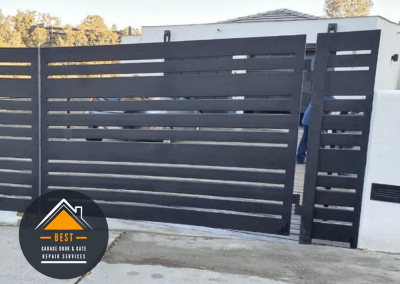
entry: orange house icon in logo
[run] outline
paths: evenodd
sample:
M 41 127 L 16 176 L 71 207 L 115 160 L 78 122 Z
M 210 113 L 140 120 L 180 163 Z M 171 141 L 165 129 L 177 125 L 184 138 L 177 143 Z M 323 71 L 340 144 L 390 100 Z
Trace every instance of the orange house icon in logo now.
M 80 206 L 73 207 L 64 199 L 62 199 L 46 216 L 39 224 L 35 229 L 50 230 L 93 230 L 87 222 L 83 219 L 82 214 L 83 208 Z

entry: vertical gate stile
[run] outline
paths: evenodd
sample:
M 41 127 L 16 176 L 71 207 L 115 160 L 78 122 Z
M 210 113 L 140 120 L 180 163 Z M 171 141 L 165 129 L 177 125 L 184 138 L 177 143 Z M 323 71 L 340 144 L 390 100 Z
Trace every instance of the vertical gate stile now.
M 39 64 L 40 68 L 40 97 L 40 112 L 39 129 L 40 161 L 39 165 L 40 167 L 40 189 L 39 193 L 43 194 L 47 192 L 47 186 L 46 182 L 47 172 L 47 165 L 48 161 L 47 154 L 47 120 L 47 116 L 48 112 L 47 105 L 48 104 L 47 99 L 46 87 L 47 77 L 46 67 L 47 67 L 46 49 L 40 49 L 40 60 Z
M 32 100 L 32 143 L 33 147 L 32 166 L 32 179 L 33 177 L 32 186 L 32 200 L 36 199 L 39 195 L 40 181 L 40 171 L 39 167 L 40 155 L 40 145 L 39 141 L 40 133 L 39 127 L 40 107 L 40 74 L 39 72 L 40 68 L 39 63 L 40 62 L 39 49 L 36 54 L 32 57 L 31 65 L 33 66 L 33 70 L 31 74 L 31 80 L 37 82 L 37 88 L 32 91 L 31 102 Z
M 311 244 L 314 214 L 314 207 L 318 169 L 318 165 L 320 145 L 323 110 L 323 101 L 326 93 L 327 71 L 330 39 L 328 34 L 319 34 L 317 41 L 317 50 L 314 75 L 314 87 L 312 97 L 312 105 L 311 116 L 312 118 L 310 122 L 308 147 L 304 186 L 303 201 L 302 213 L 300 231 L 300 243 L 305 244 Z
M 298 38 L 304 38 L 296 45 L 295 58 L 296 61 L 294 70 L 296 81 L 292 83 L 295 85 L 295 89 L 299 92 L 292 94 L 290 105 L 291 126 L 289 130 L 288 156 L 287 161 L 285 187 L 285 196 L 283 204 L 284 211 L 282 217 L 286 222 L 285 233 L 290 234 L 290 229 L 292 210 L 293 197 L 295 174 L 295 159 L 297 147 L 298 134 L 301 102 L 301 94 L 303 79 L 303 74 L 305 67 L 305 63 L 304 59 L 305 55 L 306 40 L 305 36 L 301 36 Z

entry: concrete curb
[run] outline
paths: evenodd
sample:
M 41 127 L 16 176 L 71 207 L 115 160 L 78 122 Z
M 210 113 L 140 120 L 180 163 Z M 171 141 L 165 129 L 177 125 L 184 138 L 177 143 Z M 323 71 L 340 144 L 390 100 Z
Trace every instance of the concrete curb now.
M 21 220 L 21 216 L 17 216 L 17 212 L 13 211 L 0 211 L 0 226 L 19 226 Z

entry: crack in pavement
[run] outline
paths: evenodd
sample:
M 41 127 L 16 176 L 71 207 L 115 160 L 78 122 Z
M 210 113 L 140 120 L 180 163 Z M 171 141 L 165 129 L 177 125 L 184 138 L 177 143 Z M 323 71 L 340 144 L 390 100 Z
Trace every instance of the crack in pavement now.
M 123 237 L 126 233 L 127 232 L 122 232 L 108 247 L 105 252 L 102 258 L 99 263 L 104 259 L 104 258 L 111 250 Z M 92 270 L 96 268 L 95 266 L 93 269 L 80 277 L 74 284 L 78 284 L 79 283 L 86 277 L 90 275 Z

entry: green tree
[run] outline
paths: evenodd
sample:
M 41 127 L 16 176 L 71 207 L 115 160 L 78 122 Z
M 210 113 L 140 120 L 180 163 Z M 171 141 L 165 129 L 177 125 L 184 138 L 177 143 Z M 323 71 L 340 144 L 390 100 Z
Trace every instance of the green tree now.
M 30 35 L 29 40 L 29 46 L 41 46 L 47 42 L 48 42 L 49 38 L 49 32 L 45 29 L 41 27 L 36 27 Z
M 120 40 L 118 34 L 114 31 L 113 31 L 104 23 L 104 19 L 100 16 L 96 15 L 89 15 L 81 23 L 78 28 L 86 31 L 86 35 L 88 40 L 88 44 L 91 46 L 102 45 L 108 45 L 119 44 Z
M 34 47 L 38 45 L 44 45 L 49 39 L 49 35 L 45 27 L 59 27 L 61 23 L 60 19 L 49 14 L 45 13 L 39 13 L 35 11 L 21 11 L 19 10 L 15 16 L 9 17 L 11 25 L 13 28 L 12 30 L 16 33 L 18 33 L 21 39 L 23 44 L 28 47 Z
M 81 28 L 74 28 L 70 25 L 66 25 L 63 30 L 63 35 L 56 38 L 56 42 L 58 46 L 70 46 L 68 47 L 77 46 L 85 46 L 89 45 L 85 30 Z
M 71 25 L 66 25 L 63 30 L 63 35 L 56 39 L 57 45 L 62 46 L 85 46 L 108 45 L 120 44 L 120 39 L 118 34 L 115 30 L 108 28 L 104 21 L 102 17 L 97 15 L 91 15 L 86 17 L 78 27 L 74 29 Z
M 5 17 L 0 10 L 0 47 L 24 47 L 24 45 L 21 38 L 21 35 L 12 28 L 12 23 L 11 25 L 10 17 Z
M 343 17 L 350 17 L 365 16 L 369 15 L 371 9 L 373 5 L 373 0 L 325 0 L 324 11 L 328 17 L 332 18 Z
M 61 21 L 58 17 L 54 17 L 47 13 L 38 13 L 37 16 L 38 22 L 42 24 L 46 27 L 60 27 L 61 25 Z
M 13 25 L 15 31 L 20 34 L 22 41 L 25 46 L 30 46 L 31 42 L 29 37 L 32 30 L 31 30 L 34 25 L 36 25 L 36 12 L 34 11 L 28 11 L 24 12 L 22 11 L 18 11 L 16 15 L 10 18 L 11 21 Z
M 103 18 L 97 15 L 89 15 L 77 26 L 66 25 L 62 28 L 60 19 L 47 13 L 39 13 L 35 11 L 18 11 L 16 15 L 12 16 L 4 16 L 0 11 L 0 47 L 33 47 L 49 45 L 49 44 L 59 46 L 85 46 L 108 45 L 120 44 L 120 35 L 128 35 L 130 29 L 128 28 L 118 32 L 115 24 L 110 28 L 106 25 Z M 140 30 L 133 28 L 131 33 L 135 35 L 140 35 Z

